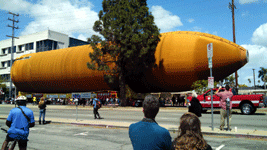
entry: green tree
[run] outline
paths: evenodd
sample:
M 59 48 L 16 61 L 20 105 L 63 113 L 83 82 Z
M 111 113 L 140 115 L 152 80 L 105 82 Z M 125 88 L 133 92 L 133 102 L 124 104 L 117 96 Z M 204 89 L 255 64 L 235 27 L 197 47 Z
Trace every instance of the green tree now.
M 251 79 L 248 78 L 248 81 L 250 85 L 251 83 Z
M 266 90 L 267 73 L 267 69 L 266 69 L 262 67 L 260 67 L 258 78 L 262 78 L 261 79 L 264 83 L 264 87 Z
M 153 68 L 155 65 L 155 58 L 154 54 L 158 43 L 160 40 L 159 30 L 154 22 L 154 18 L 148 8 L 146 0 L 104 0 L 102 3 L 103 10 L 99 11 L 99 19 L 95 23 L 93 29 L 103 37 L 94 36 L 88 39 L 94 51 L 89 54 L 91 61 L 87 63 L 88 68 L 94 70 L 105 71 L 105 80 L 109 83 L 114 83 L 117 79 L 119 83 L 120 97 L 122 106 L 126 106 L 126 78 L 131 75 L 136 74 L 142 74 L 145 70 Z
M 229 76 L 224 79 L 224 83 L 225 85 L 229 85 L 233 87 L 235 84 L 235 78 L 233 74 Z
M 199 94 L 201 94 L 208 90 L 208 80 L 198 80 L 194 82 L 193 83 L 191 87 L 192 89 L 193 87 L 193 91 L 194 90 Z M 218 82 L 215 81 L 214 83 L 214 87 L 216 87 L 218 83 Z
M 242 87 L 249 87 L 245 84 L 239 84 L 238 86 L 241 88 Z

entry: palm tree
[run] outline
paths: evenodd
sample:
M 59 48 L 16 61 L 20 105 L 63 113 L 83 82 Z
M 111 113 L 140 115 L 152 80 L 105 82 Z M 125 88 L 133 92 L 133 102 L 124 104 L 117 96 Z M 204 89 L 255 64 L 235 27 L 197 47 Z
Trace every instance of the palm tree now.
M 264 86 L 266 90 L 266 80 L 267 76 L 266 78 L 267 74 L 267 69 L 266 69 L 262 67 L 260 67 L 258 78 L 262 78 L 260 79 L 264 82 Z
M 229 76 L 224 79 L 225 82 L 224 83 L 225 85 L 229 84 L 227 85 L 234 86 L 235 82 L 235 78 L 233 74 Z

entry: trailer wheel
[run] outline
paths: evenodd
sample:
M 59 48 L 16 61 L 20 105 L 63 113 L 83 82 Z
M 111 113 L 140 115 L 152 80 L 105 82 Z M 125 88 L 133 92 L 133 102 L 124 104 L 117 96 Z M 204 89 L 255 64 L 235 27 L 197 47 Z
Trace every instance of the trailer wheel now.
M 243 105 L 242 103 L 241 110 L 242 114 L 249 115 L 255 113 L 254 108 L 252 105 L 248 103 L 244 103 Z

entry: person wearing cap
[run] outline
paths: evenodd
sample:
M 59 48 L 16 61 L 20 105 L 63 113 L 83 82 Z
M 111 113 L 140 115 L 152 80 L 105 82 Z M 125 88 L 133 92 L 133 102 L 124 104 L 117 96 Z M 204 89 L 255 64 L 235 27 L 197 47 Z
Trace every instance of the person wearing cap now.
M 19 149 L 22 150 L 26 150 L 27 148 L 27 144 L 29 132 L 29 128 L 33 127 L 35 126 L 35 122 L 33 112 L 32 110 L 26 107 L 26 102 L 27 98 L 25 96 L 21 96 L 16 99 L 16 102 L 18 106 L 18 107 L 11 109 L 6 121 L 6 124 L 9 128 L 5 141 L 3 142 L 2 149 L 0 150 L 5 150 L 9 141 L 16 139 L 18 140 Z
M 93 111 L 94 115 L 94 120 L 95 118 L 96 120 L 98 115 L 98 119 L 103 119 L 105 118 L 100 117 L 100 113 L 99 115 L 98 110 L 99 108 L 98 103 L 100 103 L 99 99 L 97 98 L 95 97 L 97 96 L 94 96 L 93 103 L 93 109 L 94 107 Z

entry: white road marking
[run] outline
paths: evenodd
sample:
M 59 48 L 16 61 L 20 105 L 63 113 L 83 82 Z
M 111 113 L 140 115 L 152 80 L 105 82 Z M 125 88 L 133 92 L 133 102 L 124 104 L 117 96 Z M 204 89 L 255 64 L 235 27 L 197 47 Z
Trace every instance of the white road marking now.
M 218 150 L 222 149 L 225 145 L 221 145 L 217 148 L 215 149 Z
M 32 130 L 41 130 L 39 129 L 43 130 L 46 128 L 30 128 L 30 132 Z
M 74 134 L 75 136 L 78 135 L 87 135 L 88 133 L 89 132 L 84 132 L 82 133 Z

